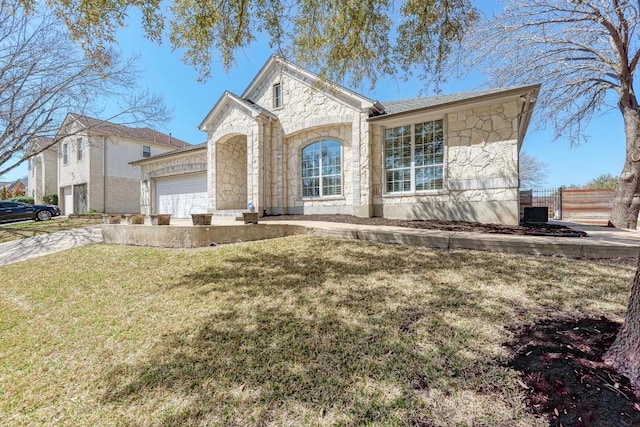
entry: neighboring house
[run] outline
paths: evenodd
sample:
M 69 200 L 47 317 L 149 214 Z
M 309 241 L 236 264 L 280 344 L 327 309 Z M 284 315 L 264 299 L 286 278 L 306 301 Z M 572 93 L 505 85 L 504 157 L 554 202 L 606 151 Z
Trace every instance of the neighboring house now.
M 36 137 L 31 142 L 27 151 L 28 161 L 28 184 L 27 195 L 34 198 L 34 203 L 43 203 L 43 196 L 55 193 L 57 193 L 57 146 L 52 139 L 44 137 Z
M 172 153 L 133 163 L 142 169 L 141 210 L 145 213 L 171 213 L 179 217 L 193 213 L 180 204 L 180 186 L 199 189 L 183 190 L 200 199 L 199 211 L 206 194 L 207 210 L 216 214 L 235 213 L 251 205 L 262 214 L 350 214 L 363 217 L 377 216 L 405 219 L 435 219 L 517 224 L 519 219 L 519 155 L 540 87 L 536 85 L 386 102 L 378 102 L 332 83 L 323 81 L 314 74 L 279 57 L 272 56 L 240 96 L 226 91 L 202 122 L 199 128 L 207 133 L 207 149 Z
M 27 187 L 27 181 L 24 179 L 19 179 L 14 181 L 8 182 L 0 182 L 0 188 L 2 194 L 10 195 L 8 197 L 13 197 L 17 195 L 26 195 Z
M 134 128 L 73 114 L 68 114 L 57 135 L 58 190 L 59 204 L 63 214 L 82 213 L 91 210 L 99 212 L 128 213 L 140 212 L 140 170 L 130 165 L 131 161 L 189 146 L 186 142 L 148 128 Z

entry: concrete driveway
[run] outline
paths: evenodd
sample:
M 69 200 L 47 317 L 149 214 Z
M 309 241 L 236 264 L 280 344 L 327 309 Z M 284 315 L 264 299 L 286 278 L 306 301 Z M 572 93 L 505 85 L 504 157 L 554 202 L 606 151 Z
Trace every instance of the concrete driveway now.
M 0 266 L 33 258 L 69 249 L 94 243 L 100 243 L 103 241 L 101 225 L 91 227 L 79 228 L 61 231 L 18 240 L 0 244 Z

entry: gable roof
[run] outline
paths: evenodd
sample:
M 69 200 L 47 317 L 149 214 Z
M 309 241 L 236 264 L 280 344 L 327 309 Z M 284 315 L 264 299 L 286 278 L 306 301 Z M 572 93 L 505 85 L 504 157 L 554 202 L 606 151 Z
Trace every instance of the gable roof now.
M 9 191 L 12 191 L 19 186 L 22 186 L 25 190 L 27 187 L 27 180 L 22 178 L 21 178 L 14 181 L 12 181 L 0 182 L 0 189 L 5 188 Z
M 174 137 L 147 127 L 140 128 L 127 126 L 93 118 L 86 116 L 77 114 L 69 113 L 61 128 L 70 120 L 75 121 L 82 125 L 87 130 L 104 134 L 113 135 L 145 142 L 178 148 L 182 148 L 191 145 L 186 142 Z
M 384 109 L 384 113 L 369 118 L 369 121 L 379 120 L 408 113 L 413 113 L 434 108 L 438 108 L 471 102 L 480 102 L 494 98 L 517 95 L 531 92 L 533 91 L 537 93 L 540 89 L 540 85 L 529 85 L 506 88 L 498 88 L 452 94 L 387 101 L 381 102 Z
M 206 123 L 210 121 L 211 118 L 218 114 L 223 107 L 227 99 L 238 104 L 251 112 L 253 118 L 262 115 L 277 120 L 277 116 L 249 100 L 241 97 L 227 90 L 225 91 L 198 127 L 201 130 L 206 131 Z
M 294 64 L 288 61 L 281 56 L 275 54 L 270 57 L 257 74 L 252 80 L 242 94 L 241 97 L 247 99 L 249 95 L 253 90 L 268 74 L 273 68 L 278 66 L 294 70 L 306 77 L 315 82 L 320 82 L 321 78 L 316 74 L 300 66 Z M 345 87 L 337 83 L 327 81 L 326 83 L 331 87 L 344 95 L 357 100 L 363 104 L 375 105 L 377 102 Z
M 26 157 L 28 158 L 47 150 L 57 151 L 57 147 L 55 143 L 54 144 L 55 140 L 48 137 L 42 136 L 35 136 L 30 139 L 28 147 L 26 151 Z

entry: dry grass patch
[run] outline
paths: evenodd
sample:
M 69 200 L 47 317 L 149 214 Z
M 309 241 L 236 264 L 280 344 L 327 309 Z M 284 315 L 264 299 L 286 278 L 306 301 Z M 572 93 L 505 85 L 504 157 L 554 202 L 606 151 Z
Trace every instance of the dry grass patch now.
M 102 219 L 79 219 L 55 218 L 48 221 L 33 221 L 8 224 L 0 224 L 0 243 L 6 242 L 39 235 L 52 233 L 75 228 L 85 227 L 102 223 Z
M 0 268 L 0 397 L 0 419 L 8 425 L 48 424 L 63 425 L 434 425 L 543 426 L 545 421 L 528 413 L 516 373 L 504 366 L 508 355 L 503 343 L 511 338 L 510 327 L 549 317 L 622 316 L 634 264 L 597 261 L 574 261 L 466 251 L 445 251 L 298 236 L 282 239 L 193 250 L 175 250 L 95 245 Z

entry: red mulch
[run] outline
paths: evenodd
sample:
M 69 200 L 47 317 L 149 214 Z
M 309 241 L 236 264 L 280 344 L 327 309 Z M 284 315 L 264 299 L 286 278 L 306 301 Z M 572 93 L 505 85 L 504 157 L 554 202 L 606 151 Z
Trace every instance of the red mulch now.
M 513 226 L 498 224 L 486 224 L 473 222 L 433 220 L 399 220 L 376 217 L 372 218 L 362 218 L 349 215 L 280 215 L 276 216 L 267 216 L 260 219 L 262 221 L 293 220 L 336 222 L 367 225 L 381 225 L 402 227 L 418 229 L 425 229 L 462 232 L 475 232 L 524 235 L 549 235 L 559 237 L 583 237 L 588 236 L 586 232 L 572 229 L 568 227 L 556 224 L 527 224 L 519 226 Z
M 640 400 L 635 398 L 628 380 L 606 367 L 601 360 L 604 353 L 612 344 L 621 325 L 603 317 L 599 319 L 561 320 L 545 321 L 516 331 L 518 336 L 508 346 L 515 352 L 509 366 L 522 373 L 522 386 L 528 393 L 526 402 L 532 412 L 546 416 L 550 426 L 603 427 L 640 426 Z

